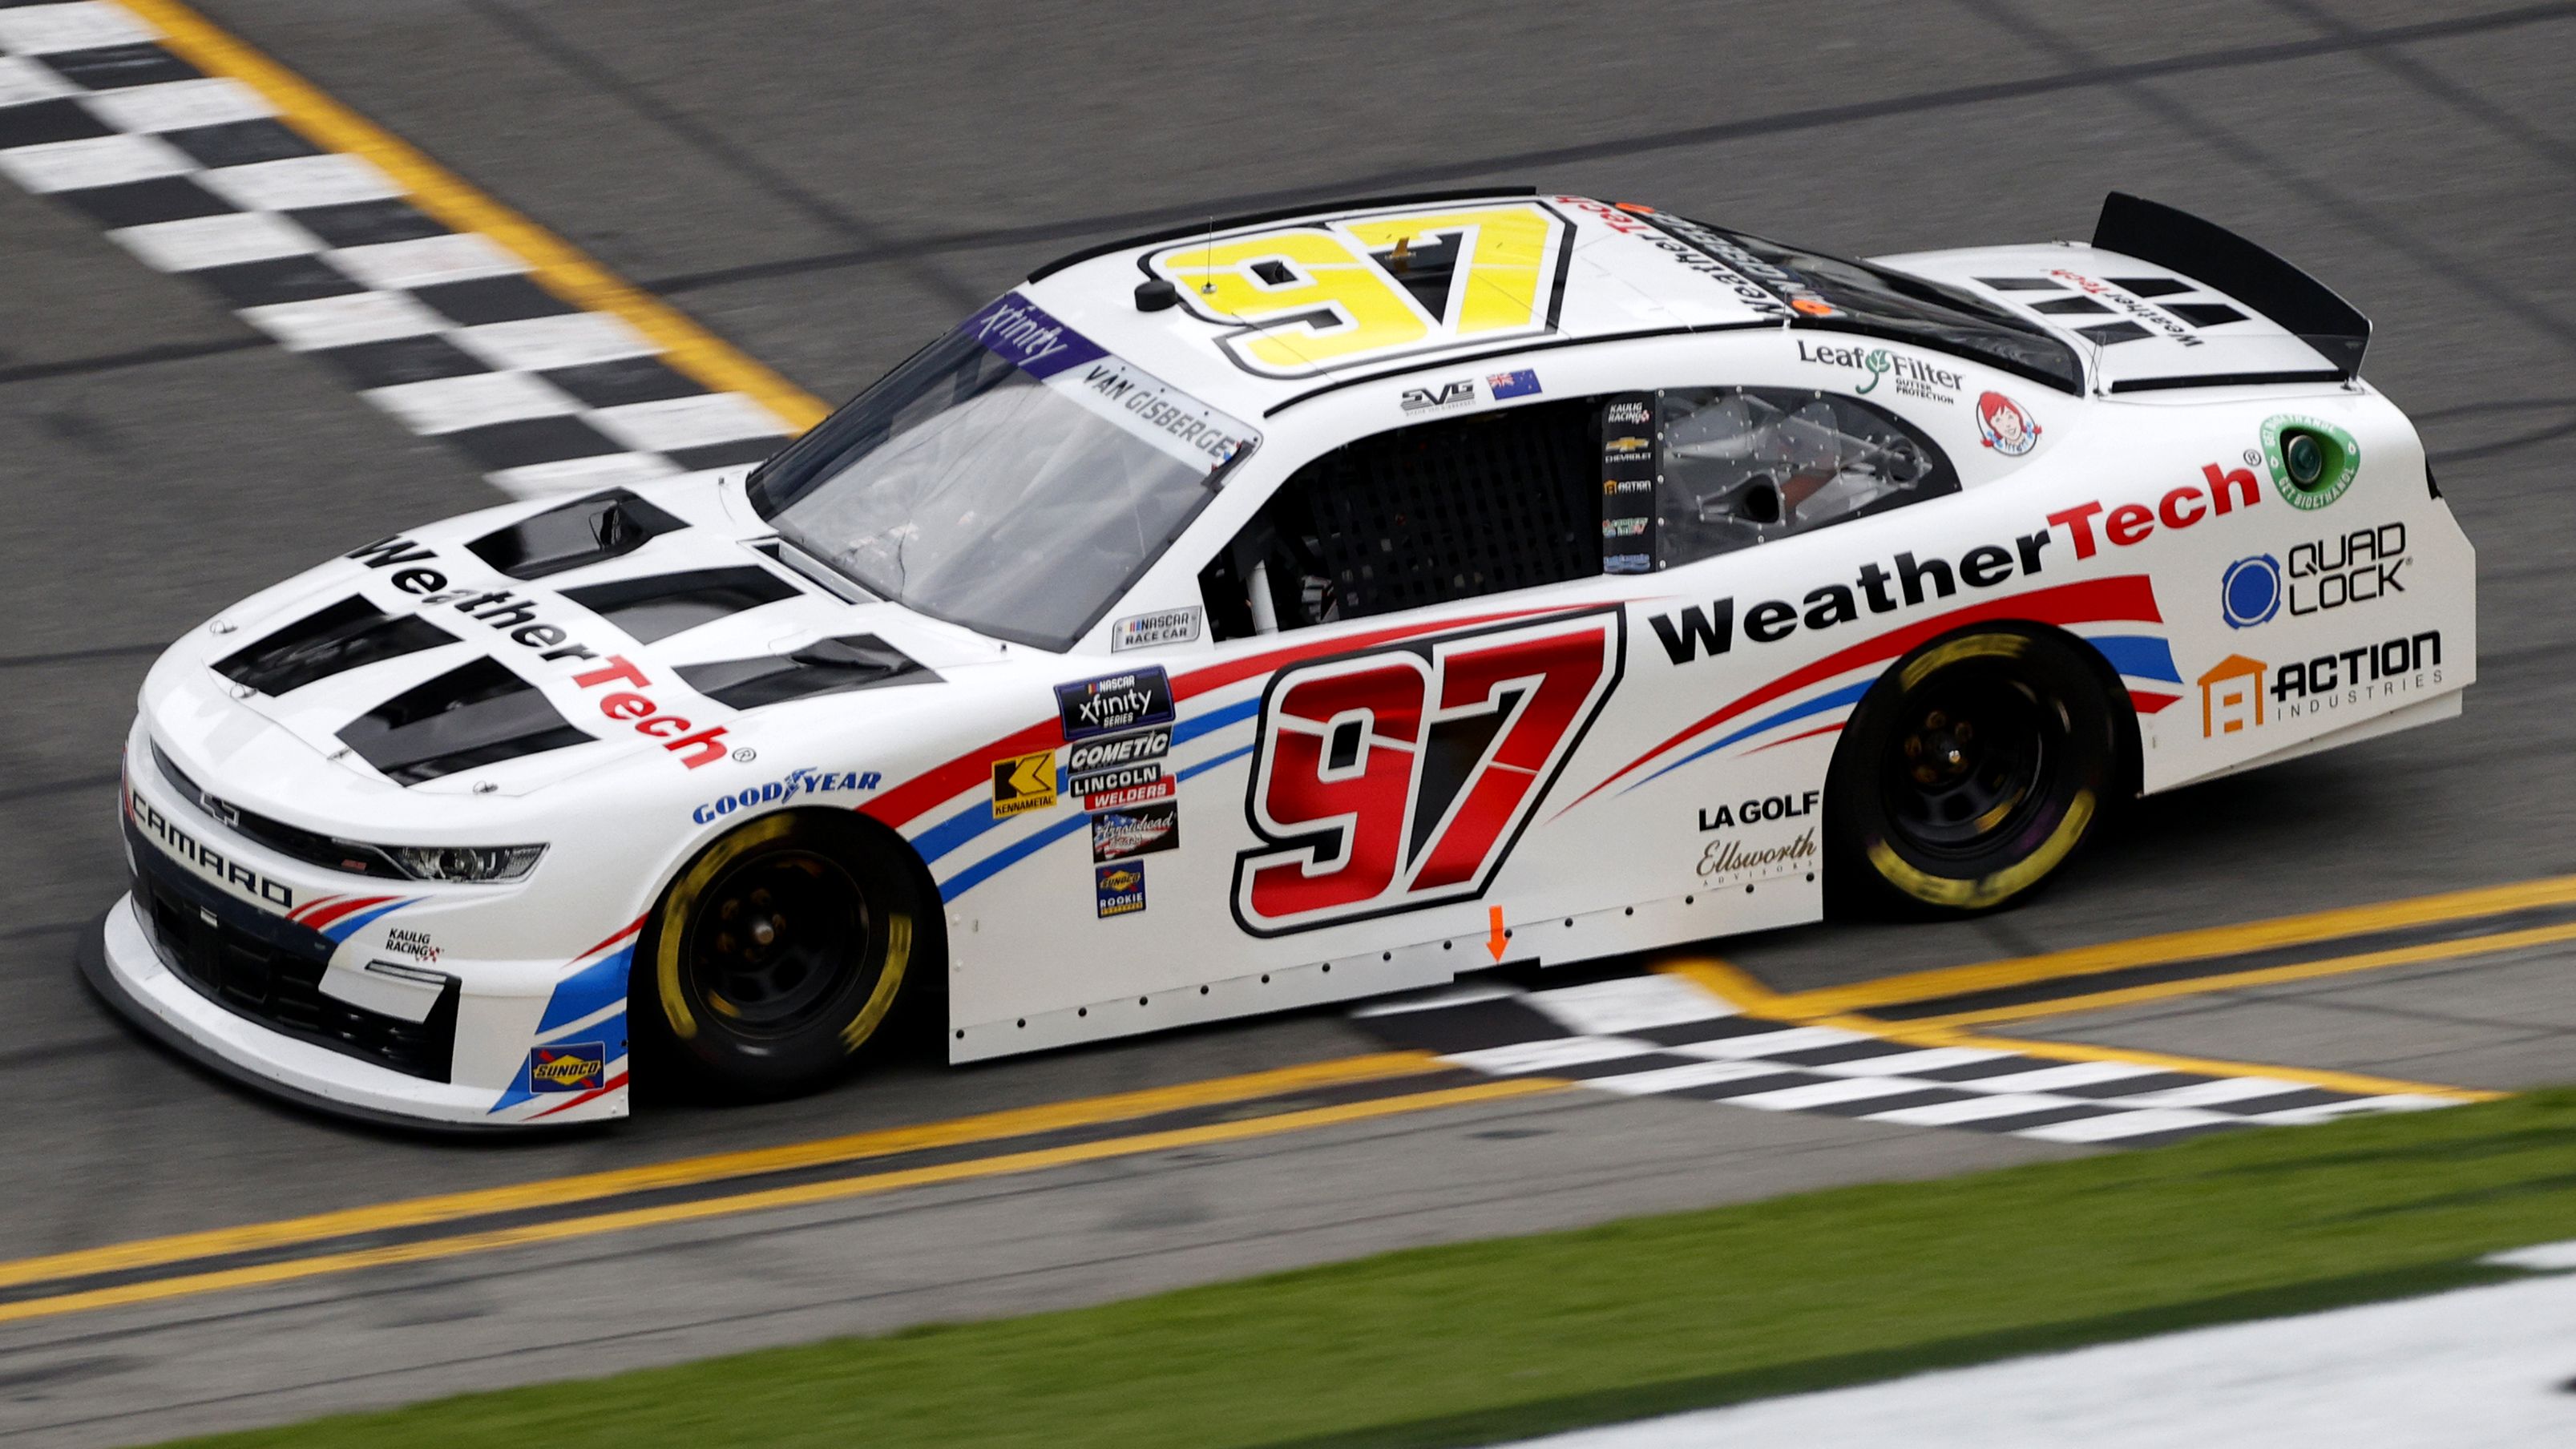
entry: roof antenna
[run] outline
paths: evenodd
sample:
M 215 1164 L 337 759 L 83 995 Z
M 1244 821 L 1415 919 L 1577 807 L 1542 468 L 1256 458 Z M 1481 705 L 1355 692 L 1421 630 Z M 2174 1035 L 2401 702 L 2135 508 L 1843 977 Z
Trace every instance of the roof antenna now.
M 1201 296 L 1213 296 L 1217 290 L 1212 279 L 1213 233 L 1214 219 L 1211 214 L 1207 222 L 1200 289 Z

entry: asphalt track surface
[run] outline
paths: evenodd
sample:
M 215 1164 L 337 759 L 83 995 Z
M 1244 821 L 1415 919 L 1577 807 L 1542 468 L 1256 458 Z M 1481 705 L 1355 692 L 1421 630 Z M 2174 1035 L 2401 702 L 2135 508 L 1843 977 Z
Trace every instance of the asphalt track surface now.
M 2576 872 L 2576 613 L 2564 601 L 2576 408 L 2575 5 L 2204 3 L 2078 10 L 2014 0 L 1872 5 L 1279 7 L 1222 5 L 961 9 L 647 0 L 212 0 L 211 18 L 818 396 L 840 399 L 1050 255 L 1154 225 L 1294 201 L 1492 180 L 1632 199 L 1853 254 L 2085 234 L 2105 189 L 2133 189 L 2239 227 L 2327 279 L 2378 324 L 2366 373 L 2419 420 L 2451 504 L 2479 547 L 2485 657 L 2460 721 L 2146 803 L 2037 902 L 1978 924 L 1814 927 L 1715 947 L 1778 992 Z M 273 347 L 186 281 L 149 272 L 69 208 L 0 185 L 0 757 L 0 1260 L 1334 1061 L 1379 1048 L 1332 1011 L 962 1069 L 902 1060 L 805 1102 L 727 1111 L 653 1099 L 617 1131 L 538 1144 L 433 1144 L 321 1122 L 218 1084 L 124 1032 L 76 981 L 74 940 L 120 892 L 114 756 L 150 657 L 229 599 L 405 523 L 494 500 L 467 463 L 367 406 L 321 366 Z M 2083 1151 L 1983 1134 L 1564 1090 L 1352 1115 L 1309 1093 L 1296 1130 L 1240 1129 L 796 1205 L 0 1324 L 0 1440 L 117 1443 L 896 1325 L 1065 1305 L 1382 1249 Z M 2436 941 L 2402 964 L 2117 1001 L 2015 1025 L 2017 1035 L 2507 1090 L 2576 1076 L 2576 950 L 2522 935 L 2463 955 Z

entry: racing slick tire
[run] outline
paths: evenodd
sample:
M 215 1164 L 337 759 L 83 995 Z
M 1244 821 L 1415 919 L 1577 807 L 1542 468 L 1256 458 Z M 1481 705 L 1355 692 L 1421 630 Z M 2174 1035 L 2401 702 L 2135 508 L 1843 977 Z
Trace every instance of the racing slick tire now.
M 1930 642 L 1900 661 L 1863 700 L 1838 747 L 1828 780 L 1829 879 L 1853 883 L 1849 894 L 1954 915 L 1992 910 L 2026 893 L 2057 869 L 2080 845 L 2115 793 L 2121 760 L 2119 732 L 2098 673 L 2060 636 L 2009 626 L 1979 626 Z
M 728 1098 L 767 1099 L 812 1090 L 838 1077 L 884 1027 L 913 963 L 938 927 L 913 862 L 899 842 L 840 812 L 787 811 L 756 819 L 711 843 L 681 871 L 648 916 L 637 958 L 633 1013 L 648 1025 L 650 1054 L 677 1065 L 691 1084 Z

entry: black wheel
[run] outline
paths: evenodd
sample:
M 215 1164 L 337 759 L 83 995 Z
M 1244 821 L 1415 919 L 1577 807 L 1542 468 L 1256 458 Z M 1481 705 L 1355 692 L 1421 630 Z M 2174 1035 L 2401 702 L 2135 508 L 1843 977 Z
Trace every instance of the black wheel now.
M 925 901 L 900 847 L 858 821 L 823 812 L 776 813 L 749 823 L 711 844 L 676 879 L 651 917 L 638 959 L 638 998 L 650 998 L 668 1051 L 705 1083 L 734 1096 L 775 1096 L 811 1089 L 833 1079 L 880 1030 L 901 989 L 922 931 Z
M 1862 702 L 1837 751 L 1828 788 L 1836 877 L 1860 881 L 1873 893 L 1959 913 L 1993 909 L 2035 887 L 2077 849 L 2110 796 L 2119 759 L 2117 730 L 2100 679 L 2068 645 L 2050 636 L 2008 628 L 1985 628 L 1936 640 L 1899 663 Z

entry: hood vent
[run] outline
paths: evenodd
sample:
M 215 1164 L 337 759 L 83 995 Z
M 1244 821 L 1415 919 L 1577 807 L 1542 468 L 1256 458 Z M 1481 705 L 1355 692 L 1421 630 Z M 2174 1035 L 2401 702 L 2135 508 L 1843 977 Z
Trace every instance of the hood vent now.
M 938 675 L 872 634 L 820 640 L 790 654 L 677 667 L 677 672 L 692 689 L 739 711 L 802 698 L 876 687 L 941 682 Z
M 385 702 L 341 730 L 338 737 L 383 774 L 407 786 L 486 764 L 590 742 L 593 736 L 567 723 L 538 690 L 496 660 L 486 658 L 453 670 Z
M 417 615 L 389 616 L 355 595 L 272 634 L 228 656 L 214 666 L 220 674 L 265 695 L 278 696 L 346 670 L 455 642 L 455 636 Z
M 606 619 L 639 641 L 649 644 L 691 628 L 773 602 L 800 596 L 800 590 L 764 569 L 747 565 L 621 580 L 565 590 L 562 596 Z
M 467 548 L 497 571 L 519 580 L 532 580 L 632 553 L 653 537 L 687 527 L 686 523 L 625 489 L 616 489 L 564 503 L 475 540 Z

